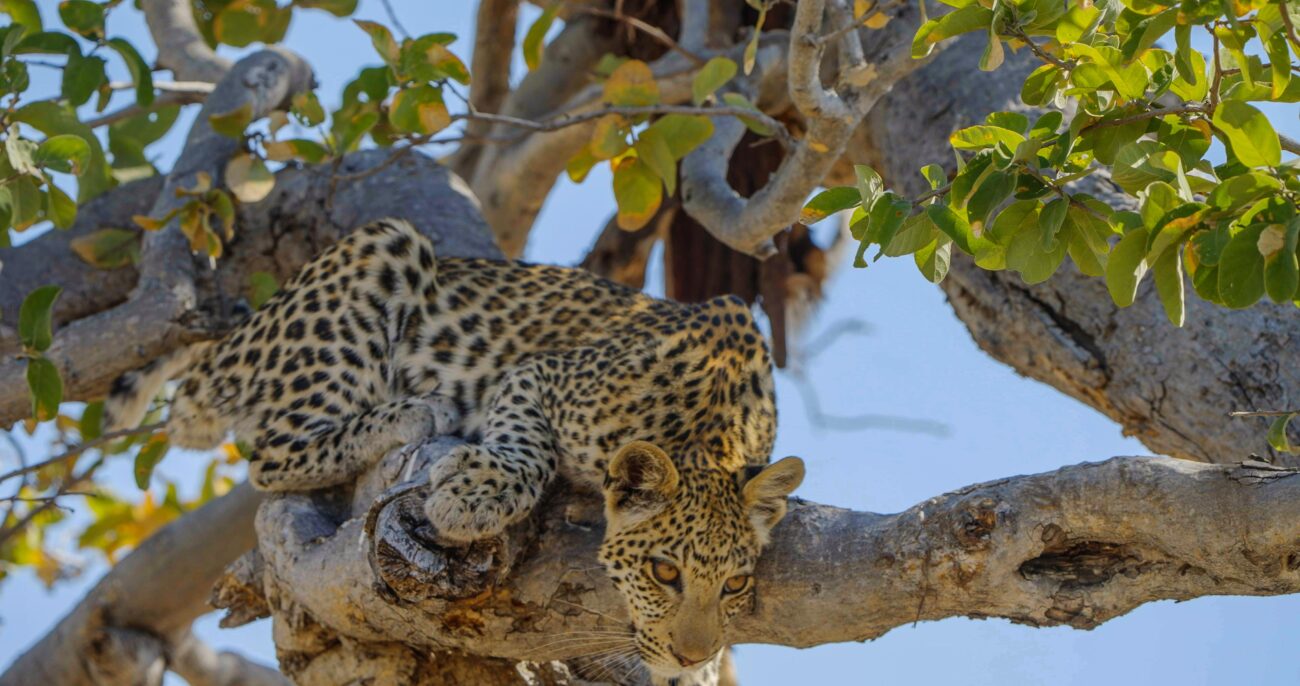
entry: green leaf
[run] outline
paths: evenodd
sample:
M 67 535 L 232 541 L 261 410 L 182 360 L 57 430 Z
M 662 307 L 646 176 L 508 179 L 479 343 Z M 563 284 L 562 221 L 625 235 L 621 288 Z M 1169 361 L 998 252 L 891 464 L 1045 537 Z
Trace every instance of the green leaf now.
M 93 40 L 103 36 L 104 8 L 100 4 L 86 0 L 63 0 L 59 5 L 59 15 L 65 26 L 82 36 Z
M 1300 262 L 1297 255 L 1297 241 L 1300 236 L 1300 217 L 1292 219 L 1285 227 L 1278 225 L 1272 225 L 1264 229 L 1257 244 L 1265 260 L 1264 273 L 1265 289 L 1271 300 L 1278 303 L 1284 303 L 1296 299 L 1297 291 L 1300 286 Z
M 86 404 L 84 409 L 78 421 L 78 432 L 83 442 L 97 439 L 102 434 L 103 424 L 103 401 L 95 401 Z
M 210 115 L 208 118 L 213 130 L 222 135 L 233 139 L 242 140 L 245 130 L 252 120 L 252 107 L 250 103 L 246 103 L 236 109 L 226 113 Z
M 663 182 L 667 189 L 668 195 L 672 195 L 676 192 L 677 172 L 676 160 L 668 140 L 661 131 L 647 128 L 637 139 L 634 145 L 638 157 L 648 165 L 651 169 Z
M 105 62 L 102 58 L 95 56 L 82 57 L 79 52 L 70 52 L 64 71 L 61 86 L 61 94 L 72 106 L 79 106 L 87 102 L 92 94 L 106 81 Z
M 116 228 L 104 228 L 71 240 L 70 248 L 86 263 L 101 269 L 115 269 L 132 265 L 138 262 L 140 254 L 140 237 L 139 232 Z
M 891 243 L 908 216 L 913 206 L 910 202 L 890 192 L 885 192 L 874 202 L 869 215 L 869 225 L 862 238 L 859 253 L 859 259 L 866 245 L 875 244 L 882 246 L 873 259 L 878 260 L 883 254 L 883 248 Z
M 722 98 L 725 104 L 734 108 L 752 111 L 757 114 L 761 114 L 760 110 L 750 102 L 746 97 L 739 93 L 729 92 L 723 94 Z M 772 136 L 775 132 L 765 123 L 759 119 L 742 115 L 737 115 L 742 123 L 751 131 L 761 136 Z
M 54 304 L 62 290 L 60 286 L 48 285 L 33 290 L 24 300 L 20 308 L 18 328 L 20 339 L 26 349 L 41 352 L 49 348 L 52 342 L 52 312 Z
M 945 234 L 964 252 L 971 255 L 976 253 L 976 248 L 969 224 L 964 217 L 960 215 L 946 205 L 937 203 L 926 207 L 926 213 L 937 228 Z
M 1095 250 L 1086 236 L 1087 231 L 1074 222 L 1075 213 L 1072 208 L 1067 217 L 1067 225 L 1063 232 L 1064 237 L 1067 244 L 1067 253 L 1081 272 L 1087 276 L 1094 277 L 1104 276 L 1105 268 L 1099 257 L 1100 253 Z
M 1168 250 L 1156 260 L 1151 269 L 1155 286 L 1164 310 L 1169 321 L 1176 326 L 1180 327 L 1184 324 L 1185 308 L 1184 277 L 1180 252 L 1176 250 Z
M 613 177 L 613 189 L 618 208 L 617 223 L 620 228 L 631 231 L 645 226 L 658 210 L 662 201 L 663 186 L 659 178 L 645 162 L 636 157 L 620 159 L 614 170 Z
M 543 42 L 546 35 L 549 31 L 562 2 L 557 0 L 546 7 L 542 13 L 529 28 L 522 43 L 522 50 L 527 68 L 531 71 L 539 66 L 543 57 Z
M 1043 251 L 1050 252 L 1057 250 L 1058 246 L 1057 235 L 1064 224 L 1070 205 L 1068 200 L 1061 198 L 1057 198 L 1045 204 L 1040 213 L 1040 245 Z
M 1268 166 L 1276 166 L 1280 165 L 1281 149 L 1279 139 L 1275 131 L 1265 115 L 1253 106 L 1237 100 L 1225 100 L 1219 104 L 1214 113 L 1212 121 L 1216 129 L 1222 133 L 1232 152 L 1241 163 L 1249 167 Z
M 0 0 L 0 8 L 12 18 L 14 24 L 21 24 L 25 31 L 25 37 L 44 30 L 39 11 L 33 0 Z
M 425 84 L 400 89 L 395 96 L 389 110 L 389 122 L 399 131 L 426 135 L 435 133 L 450 125 L 451 118 L 443 100 L 441 89 Z
M 1126 233 L 1111 251 L 1106 267 L 1106 284 L 1113 301 L 1120 307 L 1128 307 L 1133 303 L 1141 280 L 1145 275 L 1149 267 L 1146 261 L 1148 236 L 1147 228 L 1137 228 Z
M 48 183 L 46 195 L 46 215 L 58 229 L 68 229 L 74 224 L 77 213 L 77 203 L 53 183 Z
M 968 32 L 990 28 L 994 12 L 975 3 L 946 14 L 939 18 L 927 21 L 918 29 L 913 40 L 911 53 L 914 58 L 927 57 L 936 44 L 948 38 Z
M 714 129 L 713 124 L 708 117 L 701 115 L 669 114 L 659 118 L 647 128 L 646 132 L 653 130 L 659 132 L 667 143 L 674 159 L 680 160 L 712 136 Z
M 337 17 L 345 17 L 351 15 L 356 11 L 358 0 L 294 0 L 294 5 L 305 8 L 311 8 L 323 10 Z
M 873 169 L 867 165 L 855 164 L 854 169 L 857 187 L 863 207 L 870 208 L 875 202 L 883 188 L 883 181 L 880 175 Z
M 132 77 L 136 90 L 136 102 L 139 107 L 148 107 L 154 102 L 154 89 L 150 67 L 143 59 L 133 45 L 123 38 L 115 37 L 107 41 L 108 46 L 115 50 L 123 59 Z
M 999 143 L 1004 144 L 1013 151 L 1025 140 L 1024 136 L 1014 131 L 997 126 L 983 125 L 977 125 L 962 129 L 953 133 L 949 139 L 952 146 L 960 150 L 978 150 L 996 147 Z
M 863 200 L 858 188 L 850 186 L 840 186 L 826 189 L 818 193 L 805 205 L 800 214 L 799 222 L 805 224 L 813 224 L 829 216 L 844 210 L 859 206 Z
M 1036 107 L 1046 105 L 1054 99 L 1061 76 L 1061 70 L 1053 64 L 1046 64 L 1035 69 L 1026 79 L 1021 90 L 1021 99 L 1025 104 Z
M 91 149 L 87 141 L 79 136 L 68 134 L 61 134 L 47 138 L 36 149 L 33 159 L 36 164 L 64 173 L 72 173 L 79 176 L 85 172 L 91 162 Z
M 1267 434 L 1267 440 L 1271 447 L 1279 452 L 1294 453 L 1298 452 L 1296 448 L 1292 447 L 1289 442 L 1287 435 L 1288 424 L 1297 414 L 1291 413 L 1279 417 L 1272 422 Z
M 1006 248 L 1005 260 L 1006 268 L 1018 272 L 1025 284 L 1034 284 L 1044 282 L 1053 275 L 1063 262 L 1067 249 L 1067 241 L 1055 241 L 1055 248 L 1051 250 L 1043 250 L 1041 232 L 1030 230 L 1021 230 L 1012 236 Z
M 698 106 L 702 104 L 716 91 L 732 79 L 738 71 L 738 67 L 733 60 L 723 57 L 713 57 L 696 74 L 692 82 L 692 99 L 694 104 Z
M 273 274 L 263 271 L 258 271 L 250 274 L 249 302 L 254 309 L 259 309 L 278 292 L 279 286 Z
M 950 266 L 952 242 L 947 236 L 941 234 L 933 241 L 914 253 L 914 261 L 924 277 L 932 283 L 939 283 L 945 278 Z
M 927 213 L 921 212 L 911 216 L 905 221 L 892 240 L 885 244 L 882 250 L 883 255 L 895 257 L 914 253 L 934 241 L 938 232 Z
M 1259 237 L 1267 225 L 1261 224 L 1254 224 L 1243 229 L 1231 238 L 1225 247 L 1218 263 L 1218 293 L 1225 306 L 1236 309 L 1248 307 L 1260 299 L 1265 294 L 1264 275 L 1264 258 L 1258 247 Z
M 42 357 L 32 357 L 27 360 L 26 375 L 30 395 L 32 400 L 33 416 L 37 421 L 47 421 L 57 416 L 63 393 L 62 383 L 58 370 L 52 362 Z
M 356 25 L 368 34 L 376 51 L 388 66 L 394 66 L 398 64 L 400 59 L 400 51 L 397 44 L 388 28 L 376 22 L 361 20 L 352 20 Z
M 153 471 L 165 456 L 169 448 L 169 443 L 166 433 L 160 432 L 150 436 L 148 440 L 140 449 L 135 458 L 134 465 L 134 476 L 136 485 L 142 490 L 148 489 Z

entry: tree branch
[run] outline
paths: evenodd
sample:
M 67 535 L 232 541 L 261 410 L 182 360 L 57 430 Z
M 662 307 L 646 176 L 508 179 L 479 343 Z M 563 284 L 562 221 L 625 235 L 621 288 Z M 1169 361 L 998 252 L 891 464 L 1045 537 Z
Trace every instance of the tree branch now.
M 291 682 L 277 670 L 259 664 L 231 651 L 217 651 L 196 638 L 192 633 L 187 632 L 171 649 L 171 668 L 191 686 L 291 686 Z
M 1300 592 L 1300 480 L 1296 472 L 1261 463 L 1235 466 L 1206 465 L 1164 458 L 1118 458 L 977 485 L 931 499 L 897 515 L 878 515 L 798 502 L 777 530 L 756 571 L 759 593 L 754 612 L 733 625 L 728 641 L 805 646 L 874 638 L 899 625 L 956 616 L 1001 617 L 1036 626 L 1094 627 L 1147 602 L 1222 594 L 1269 595 Z M 583 650 L 554 641 L 558 633 L 625 627 L 623 602 L 594 562 L 600 529 L 571 524 L 573 512 L 597 505 L 566 492 L 556 494 L 539 517 L 497 540 L 446 552 L 422 538 L 420 510 L 423 485 L 415 483 L 380 491 L 402 474 L 400 458 L 391 456 L 359 484 L 350 513 L 335 510 L 327 499 L 301 495 L 275 496 L 258 516 L 259 547 L 266 560 L 264 592 L 282 603 L 276 612 L 294 613 L 362 645 L 395 642 L 420 650 L 461 650 L 478 655 L 542 661 L 572 658 Z M 422 464 L 436 459 L 455 443 L 444 438 L 419 451 Z M 312 650 L 300 650 L 296 658 L 310 664 Z
M 226 565 L 253 545 L 253 515 L 262 496 L 245 484 L 161 529 L 111 569 L 66 617 L 50 632 L 0 674 L 0 686 L 41 683 L 75 686 L 108 683 L 151 683 L 142 676 L 156 673 L 159 679 L 168 636 L 181 635 L 197 617 L 209 611 L 207 602 L 211 586 Z
M 1300 388 L 1300 354 L 1290 342 L 1300 338 L 1300 321 L 1293 306 L 1262 303 L 1245 310 L 1229 310 L 1206 302 L 1188 292 L 1186 324 L 1181 329 L 1168 324 L 1154 289 L 1144 285 L 1133 307 L 1116 308 L 1101 279 L 1083 276 L 1069 263 L 1042 285 L 1026 286 L 1013 271 L 986 271 L 957 255 L 942 286 L 954 310 L 983 350 L 1020 373 L 1048 384 L 1105 414 L 1156 453 L 1226 465 L 1258 453 L 1279 464 L 1300 466 L 1300 458 L 1272 450 L 1260 425 L 1228 419 L 1226 412 L 1241 408 L 1283 408 L 1295 406 L 1295 389 Z M 993 110 L 1020 110 L 1019 85 L 1038 64 L 1029 53 L 1012 54 L 996 73 L 975 73 L 970 70 L 984 48 L 983 36 L 961 38 L 930 65 L 900 84 L 867 120 L 868 137 L 853 146 L 897 191 L 914 196 L 929 188 L 917 171 L 925 163 L 951 164 L 952 154 L 944 133 L 980 120 Z M 1093 175 L 1078 189 L 1117 206 L 1124 201 L 1103 175 Z
M 142 0 L 142 7 L 149 30 L 158 51 L 158 64 L 172 71 L 177 80 L 216 83 L 222 79 L 231 67 L 231 61 L 217 55 L 206 43 L 195 24 L 190 3 L 186 0 Z
M 743 131 L 735 125 L 719 124 L 713 139 L 684 158 L 681 169 L 683 208 L 717 239 L 735 250 L 762 258 L 774 254 L 773 236 L 794 222 L 807 198 L 823 181 L 844 152 L 859 123 L 881 97 L 923 63 L 910 57 L 911 37 L 920 18 L 913 7 L 900 7 L 894 20 L 881 30 L 861 32 L 874 40 L 865 54 L 849 48 L 841 51 L 844 56 L 864 60 L 862 65 L 841 65 L 843 92 L 829 91 L 821 84 L 822 43 L 816 39 L 821 30 L 823 2 L 813 1 L 799 3 L 788 45 L 788 86 L 791 100 L 805 120 L 806 134 L 765 186 L 746 199 L 728 185 L 725 177 L 727 162 Z M 856 33 L 842 36 L 840 41 L 858 40 Z
M 474 111 L 496 113 L 500 111 L 510 91 L 511 60 L 515 44 L 515 34 L 518 21 L 518 0 L 481 0 L 477 11 L 475 23 L 475 39 L 471 64 L 471 71 L 474 77 L 470 85 L 469 107 Z M 449 167 L 463 178 L 470 178 L 482 152 L 481 145 L 466 142 L 448 160 Z M 472 139 L 486 136 L 491 128 L 491 122 L 470 120 L 466 128 L 466 137 Z
M 130 226 L 130 215 L 146 213 L 161 179 L 135 182 L 107 192 L 80 210 L 77 224 L 68 232 L 52 231 L 24 246 L 0 250 L 6 276 L 0 280 L 0 312 L 16 314 L 23 298 L 36 286 L 52 283 L 65 287 L 55 312 L 56 342 L 49 354 L 62 371 L 66 400 L 90 400 L 102 396 L 117 375 L 140 366 L 186 342 L 218 335 L 234 321 L 224 314 L 248 291 L 250 274 L 267 271 L 282 283 L 318 252 L 361 224 L 399 211 L 434 240 L 440 255 L 500 255 L 464 184 L 427 156 L 414 152 L 379 172 L 351 182 L 331 183 L 334 175 L 360 172 L 383 163 L 389 154 L 381 149 L 349 154 L 338 167 L 333 163 L 301 169 L 287 168 L 277 174 L 274 190 L 263 201 L 238 207 L 236 238 L 214 272 L 202 271 L 198 292 L 201 316 L 178 325 L 147 326 L 159 319 L 139 305 L 134 319 L 120 315 L 120 303 L 126 300 L 138 276 L 132 267 L 103 272 L 81 262 L 68 247 L 68 240 L 106 226 Z M 7 426 L 31 413 L 22 361 L 0 361 L 0 425 Z M 4 340 L 13 344 L 17 337 L 9 334 Z M 8 314 L 1 321 L 15 321 Z

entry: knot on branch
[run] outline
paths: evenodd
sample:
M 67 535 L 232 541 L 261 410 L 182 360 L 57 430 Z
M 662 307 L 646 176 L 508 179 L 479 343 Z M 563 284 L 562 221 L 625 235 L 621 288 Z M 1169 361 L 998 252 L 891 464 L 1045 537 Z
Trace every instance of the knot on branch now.
M 414 475 L 414 479 L 389 489 L 373 501 L 366 515 L 364 537 L 369 543 L 369 562 L 376 579 L 376 590 L 397 600 L 415 603 L 431 600 L 459 600 L 480 596 L 504 580 L 512 569 L 513 563 L 533 536 L 533 527 L 529 519 L 500 536 L 457 547 L 447 547 L 439 544 L 423 510 L 423 504 L 430 491 L 423 478 L 429 466 L 460 441 L 440 439 L 421 446 L 409 459 L 411 464 L 403 465 L 403 473 Z M 384 461 L 401 460 L 400 451 Z

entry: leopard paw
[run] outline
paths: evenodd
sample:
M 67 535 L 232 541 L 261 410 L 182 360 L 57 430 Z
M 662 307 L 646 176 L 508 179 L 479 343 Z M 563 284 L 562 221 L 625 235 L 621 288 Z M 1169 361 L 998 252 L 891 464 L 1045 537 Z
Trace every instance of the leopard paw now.
M 499 461 L 486 450 L 476 445 L 463 445 L 455 448 L 437 462 L 430 470 L 432 493 L 424 503 L 424 511 L 438 536 L 452 542 L 465 543 L 498 535 L 526 513 L 520 511 L 519 494 L 513 487 L 514 477 L 499 468 Z

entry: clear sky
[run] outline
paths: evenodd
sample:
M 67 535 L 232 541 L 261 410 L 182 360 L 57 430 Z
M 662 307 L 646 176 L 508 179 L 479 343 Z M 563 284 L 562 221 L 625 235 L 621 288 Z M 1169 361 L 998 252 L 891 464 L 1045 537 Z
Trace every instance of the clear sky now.
M 1063 465 L 1147 452 L 1138 442 L 1121 437 L 1118 426 L 1091 409 L 1039 383 L 1024 379 L 978 350 L 937 289 L 918 274 L 910 259 L 883 260 L 864 271 L 845 266 L 837 272 L 810 337 L 848 319 L 867 323 L 871 334 L 842 336 L 810 364 L 805 373 L 826 411 L 841 415 L 882 414 L 929 419 L 947 424 L 951 434 L 941 437 L 875 428 L 850 432 L 824 430 L 812 425 L 791 376 L 778 373 L 780 427 L 776 455 L 798 454 L 807 460 L 808 476 L 798 494 L 811 500 L 862 510 L 894 512 L 957 487 L 1004 476 L 1052 470 Z M 1186 684 L 1300 684 L 1300 664 L 1295 661 L 1294 637 L 1300 634 L 1300 596 L 1273 598 L 1224 597 L 1150 604 L 1088 633 L 1065 628 L 1031 629 L 996 620 L 955 619 L 898 628 L 875 642 L 798 650 L 768 646 L 741 646 L 736 650 L 740 681 L 747 686 L 796 683 L 857 684 Z M 594 172 L 583 186 L 562 182 L 545 207 L 529 244 L 528 260 L 561 264 L 576 264 L 613 209 L 608 175 Z M 47 592 L 30 574 L 20 573 L 0 586 L 0 668 L 52 627 L 105 569 L 103 563 L 88 557 L 84 576 Z M 286 42 L 314 64 L 326 106 L 336 103 L 342 85 L 362 65 L 377 61 L 366 37 L 350 23 L 317 12 L 297 12 Z M 415 34 L 448 30 L 462 37 L 453 47 L 468 61 L 475 3 L 444 0 L 398 0 L 393 3 L 403 24 Z M 267 621 L 234 630 L 219 630 L 212 615 L 198 622 L 197 634 L 217 647 L 234 649 L 269 663 L 275 659 Z M 144 51 L 151 49 L 139 14 L 124 4 L 110 18 L 110 34 L 127 35 Z M 195 469 L 175 453 L 159 468 L 169 477 L 192 480 Z M 388 22 L 377 0 L 363 0 L 357 17 Z M 163 168 L 173 159 L 184 131 L 177 129 L 164 142 Z M 133 489 L 127 464 L 116 465 L 111 481 L 121 490 Z M 1300 137 L 1293 108 L 1274 121 L 1292 137 Z M 56 0 L 37 0 L 47 20 L 56 16 Z

